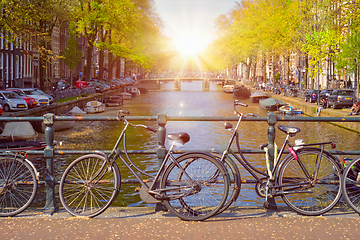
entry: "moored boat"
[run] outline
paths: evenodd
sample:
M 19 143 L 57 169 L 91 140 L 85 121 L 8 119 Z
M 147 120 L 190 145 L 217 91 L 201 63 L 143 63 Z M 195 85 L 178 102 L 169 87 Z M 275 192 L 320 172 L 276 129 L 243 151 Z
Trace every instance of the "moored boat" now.
M 132 87 L 127 87 L 125 88 L 125 92 L 130 93 L 132 97 L 134 97 L 140 95 L 141 93 L 138 87 L 130 86 Z
M 46 142 L 40 142 L 35 140 L 38 135 L 39 134 L 35 131 L 30 122 L 7 122 L 4 126 L 1 134 L 0 135 L 0 150 L 18 150 L 22 151 L 29 150 L 43 150 L 46 146 Z
M 260 107 L 266 110 L 272 111 L 276 111 L 282 106 L 286 105 L 286 103 L 278 99 L 270 98 L 266 98 L 268 99 L 263 99 L 259 100 L 259 103 Z
M 297 114 L 301 114 L 304 112 L 301 109 L 297 108 L 295 108 L 289 105 L 284 105 L 286 106 L 281 106 L 279 109 L 280 112 L 284 112 L 283 113 L 292 115 Z
M 253 103 L 257 103 L 260 101 L 258 100 L 269 98 L 269 96 L 265 93 L 261 91 L 256 91 L 250 95 L 251 102 Z
M 224 92 L 229 93 L 233 93 L 234 91 L 234 85 L 224 85 L 222 88 Z
M 123 100 L 127 100 L 131 99 L 132 95 L 130 93 L 126 92 L 123 92 L 118 95 L 121 95 Z
M 98 101 L 91 101 L 87 103 L 85 108 L 84 109 L 85 112 L 88 113 L 97 113 L 104 112 L 105 110 L 105 104 L 102 103 Z
M 249 98 L 251 94 L 251 92 L 249 88 L 247 88 L 243 85 L 235 85 L 233 93 L 233 97 L 236 98 Z

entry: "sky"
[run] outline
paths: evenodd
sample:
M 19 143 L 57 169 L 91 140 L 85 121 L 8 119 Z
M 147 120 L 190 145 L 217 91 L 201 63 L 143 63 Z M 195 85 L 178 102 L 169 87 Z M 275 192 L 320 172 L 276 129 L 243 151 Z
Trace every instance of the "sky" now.
M 197 40 L 197 44 L 204 45 L 210 43 L 215 36 L 215 19 L 219 17 L 221 14 L 225 14 L 235 7 L 235 0 L 155 0 L 155 6 L 157 11 L 165 26 L 164 34 L 168 37 L 176 41 L 180 44 L 186 45 L 187 39 Z M 239 2 L 242 0 L 236 0 Z

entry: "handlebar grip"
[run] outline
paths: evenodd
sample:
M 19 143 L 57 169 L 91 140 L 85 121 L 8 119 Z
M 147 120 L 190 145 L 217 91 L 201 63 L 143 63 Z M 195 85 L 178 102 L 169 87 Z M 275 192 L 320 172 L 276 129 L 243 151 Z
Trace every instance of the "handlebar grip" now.
M 125 110 L 119 110 L 119 111 L 117 115 L 117 119 L 119 120 L 123 118 L 125 114 L 126 115 L 130 115 L 130 112 Z
M 260 148 L 262 150 L 269 145 L 268 144 L 268 143 L 261 145 Z
M 246 116 L 250 116 L 257 117 L 262 117 L 258 115 L 253 113 L 248 113 L 244 115 Z
M 154 132 L 155 133 L 158 131 L 156 129 L 146 126 L 145 128 L 148 130 Z
M 248 107 L 248 105 L 244 103 L 242 103 L 237 100 L 235 100 L 234 103 L 234 105 L 239 105 L 244 107 Z

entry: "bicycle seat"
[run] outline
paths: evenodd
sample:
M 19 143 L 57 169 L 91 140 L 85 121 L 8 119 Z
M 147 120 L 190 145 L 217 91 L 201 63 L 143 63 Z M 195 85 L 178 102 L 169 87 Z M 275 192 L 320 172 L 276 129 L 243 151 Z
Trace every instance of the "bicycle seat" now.
M 178 143 L 180 143 L 184 145 L 186 143 L 190 140 L 190 138 L 189 134 L 188 134 L 184 132 L 180 132 L 182 133 L 171 133 L 167 135 L 167 138 Z
M 278 125 L 278 129 L 284 132 L 285 133 L 290 134 L 290 136 L 294 136 L 297 133 L 301 131 L 299 128 L 295 127 L 286 126 L 282 125 Z

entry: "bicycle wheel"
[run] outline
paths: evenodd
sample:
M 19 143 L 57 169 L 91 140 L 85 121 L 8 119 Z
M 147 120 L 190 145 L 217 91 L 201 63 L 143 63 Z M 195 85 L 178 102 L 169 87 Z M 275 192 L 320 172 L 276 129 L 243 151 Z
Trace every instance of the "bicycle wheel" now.
M 102 156 L 95 154 L 91 154 L 80 157 L 70 164 L 63 174 L 59 188 L 59 193 L 61 202 L 65 209 L 71 214 L 75 216 L 95 217 L 105 211 L 111 204 L 116 197 L 120 189 L 121 181 L 121 176 L 117 165 L 113 164 L 109 170 L 106 159 Z
M 22 212 L 30 206 L 34 199 L 36 195 L 38 184 L 35 173 L 31 166 L 24 160 L 20 158 L 16 158 L 12 156 L 2 157 L 0 159 L 0 217 L 6 217 L 13 216 Z
M 234 161 L 230 158 L 226 157 L 223 163 L 229 175 L 229 191 L 227 199 L 225 203 L 221 209 L 219 210 L 217 214 L 219 214 L 226 210 L 229 206 L 230 207 L 233 202 L 235 202 L 240 193 L 241 187 L 241 176 L 238 168 Z M 215 156 L 217 160 L 221 160 L 221 155 L 217 153 L 210 153 Z
M 355 159 L 351 161 L 351 162 L 346 168 L 343 175 L 342 181 L 343 191 L 343 195 L 345 200 L 350 207 L 355 211 L 360 214 L 360 157 L 359 157 Z
M 320 159 L 321 150 L 316 148 L 304 148 L 296 151 L 299 160 L 296 160 L 292 154 L 283 164 L 280 169 L 278 179 L 278 185 L 284 185 L 281 190 L 285 193 L 281 195 L 285 203 L 293 210 L 303 215 L 310 215 L 314 216 L 323 214 L 332 209 L 338 202 L 341 196 L 341 170 L 335 159 L 330 154 L 324 151 Z M 319 170 L 317 173 L 317 181 L 314 183 L 314 176 L 316 172 L 316 165 L 319 164 Z M 303 170 L 300 165 L 301 162 L 306 170 Z M 305 171 L 309 174 L 309 177 L 306 176 Z
M 183 220 L 194 221 L 201 221 L 211 217 L 218 212 L 226 201 L 229 189 L 229 178 L 227 172 L 222 164 L 213 157 L 206 154 L 196 153 L 191 154 L 185 154 L 176 158 L 176 164 L 174 163 L 169 164 L 165 170 L 161 180 L 160 188 L 163 189 L 164 204 L 173 214 Z M 185 174 L 181 169 L 187 169 Z

